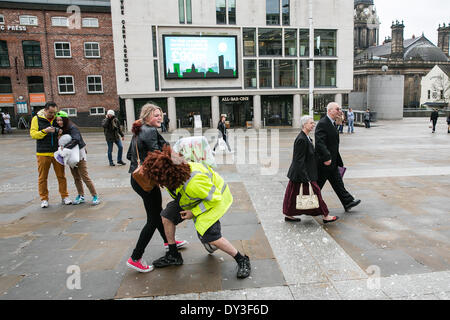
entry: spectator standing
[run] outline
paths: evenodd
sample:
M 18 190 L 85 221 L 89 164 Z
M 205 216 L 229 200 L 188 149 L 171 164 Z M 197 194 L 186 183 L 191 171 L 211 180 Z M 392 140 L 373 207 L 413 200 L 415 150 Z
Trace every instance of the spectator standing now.
M 110 166 L 115 166 L 112 158 L 113 144 L 116 144 L 118 148 L 117 161 L 118 165 L 124 165 L 126 164 L 122 161 L 123 147 L 121 140 L 124 141 L 124 135 L 120 127 L 120 124 L 118 120 L 115 116 L 115 112 L 112 110 L 108 110 L 106 117 L 103 121 L 102 125 L 104 129 L 104 132 L 108 147 L 108 158 Z
M 347 113 L 347 120 L 348 128 L 347 133 L 354 133 L 354 113 L 352 109 L 353 108 L 349 108 L 348 112 Z
M 42 208 L 47 208 L 49 204 L 47 181 L 50 167 L 52 164 L 58 181 L 59 191 L 63 202 L 66 206 L 72 204 L 67 189 L 67 183 L 64 171 L 64 166 L 57 162 L 54 155 L 58 148 L 58 137 L 57 130 L 53 125 L 55 121 L 55 116 L 57 109 L 56 103 L 52 102 L 47 102 L 43 110 L 39 111 L 37 115 L 33 117 L 31 124 L 30 133 L 31 138 L 36 139 L 36 151 L 39 179 L 38 177 L 39 188 L 39 192 Z
M 0 120 L 1 132 L 2 136 L 4 134 L 5 126 L 5 122 L 3 116 L 4 116 L 3 112 L 0 112 Z
M 8 112 L 6 110 L 3 115 L 4 122 L 5 124 L 5 128 L 7 133 L 11 133 L 12 131 L 10 119 L 10 116 Z
M 365 124 L 365 128 L 370 128 L 370 121 L 371 119 L 370 110 L 368 107 L 366 111 L 363 115 L 364 122 Z
M 436 132 L 435 131 L 437 121 L 439 116 L 438 111 L 435 107 L 431 113 L 430 118 L 430 122 L 432 122 L 432 133 Z

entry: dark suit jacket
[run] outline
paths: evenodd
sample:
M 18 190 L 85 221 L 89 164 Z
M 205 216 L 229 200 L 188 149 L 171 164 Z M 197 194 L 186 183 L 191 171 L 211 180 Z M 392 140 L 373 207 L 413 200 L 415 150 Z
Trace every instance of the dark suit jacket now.
M 439 116 L 438 112 L 437 111 L 433 111 L 430 116 L 430 120 L 437 120 Z
M 288 178 L 293 182 L 299 183 L 301 182 L 305 183 L 311 181 L 317 181 L 318 177 L 317 170 L 317 164 L 315 159 L 314 148 L 313 144 L 309 140 L 305 133 L 302 130 L 297 137 L 294 143 L 293 159 L 287 175 Z
M 332 160 L 331 167 L 336 168 L 336 166 L 343 166 L 343 162 L 339 152 L 339 134 L 337 130 L 330 120 L 327 116 L 326 116 L 319 120 L 315 130 L 315 139 L 316 141 L 315 146 L 316 158 L 318 162 L 319 167 L 324 165 L 323 163 L 331 159 Z

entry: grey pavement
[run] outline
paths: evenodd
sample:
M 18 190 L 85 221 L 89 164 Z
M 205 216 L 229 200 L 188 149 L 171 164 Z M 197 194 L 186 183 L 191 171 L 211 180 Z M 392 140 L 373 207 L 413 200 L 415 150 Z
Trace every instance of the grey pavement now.
M 83 137 L 88 146 L 88 168 L 102 201 L 100 205 L 63 206 L 60 202 L 54 172 L 49 174 L 50 208 L 41 210 L 37 187 L 37 171 L 34 153 L 35 143 L 29 136 L 16 134 L 0 137 L 1 154 L 0 185 L 0 299 L 164 299 L 311 300 L 378 299 L 449 300 L 450 293 L 450 137 L 447 133 L 445 119 L 439 119 L 436 133 L 432 134 L 426 118 L 406 118 L 398 121 L 379 121 L 370 129 L 357 127 L 354 134 L 342 134 L 340 148 L 347 171 L 344 180 L 347 189 L 363 202 L 346 214 L 328 182 L 322 194 L 332 214 L 341 217 L 336 223 L 324 225 L 319 217 L 302 216 L 301 223 L 288 223 L 283 220 L 282 205 L 292 153 L 292 145 L 298 132 L 292 129 L 270 130 L 267 141 L 263 135 L 248 139 L 244 148 L 232 143 L 236 153 L 223 156 L 218 152 L 218 171 L 230 185 L 234 198 L 233 206 L 223 219 L 223 235 L 252 259 L 252 276 L 242 282 L 235 279 L 235 264 L 231 258 L 221 253 L 207 254 L 197 239 L 191 222 L 182 223 L 177 232 L 177 238 L 187 239 L 190 243 L 182 252 L 185 262 L 184 266 L 158 269 L 143 275 L 124 266 L 146 221 L 142 202 L 129 185 L 128 167 L 108 167 L 105 142 L 102 133 L 85 133 Z M 160 236 L 156 232 L 143 257 L 149 262 L 164 254 Z M 81 289 L 70 288 L 68 266 L 78 266 L 81 271 Z M 76 194 L 71 174 L 66 170 L 70 194 L 74 198 Z M 130 140 L 129 134 L 124 144 L 125 154 Z M 269 152 L 260 152 L 266 144 Z M 164 192 L 164 201 L 168 202 L 168 195 Z M 243 149 L 248 156 L 242 160 Z

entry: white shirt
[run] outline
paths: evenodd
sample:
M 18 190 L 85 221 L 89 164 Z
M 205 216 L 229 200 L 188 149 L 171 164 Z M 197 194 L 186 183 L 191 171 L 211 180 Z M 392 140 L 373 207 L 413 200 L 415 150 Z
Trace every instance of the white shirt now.
M 10 124 L 10 115 L 8 114 L 4 114 L 3 116 L 5 123 L 6 124 Z

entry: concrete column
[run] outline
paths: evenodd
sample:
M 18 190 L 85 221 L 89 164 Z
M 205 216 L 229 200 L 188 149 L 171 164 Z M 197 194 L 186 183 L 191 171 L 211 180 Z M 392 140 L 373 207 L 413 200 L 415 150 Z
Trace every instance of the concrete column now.
M 259 95 L 255 95 L 253 98 L 253 128 L 257 129 L 261 129 L 262 124 L 261 113 L 262 115 L 261 108 L 261 96 Z
M 335 103 L 336 101 L 339 105 L 340 106 L 342 107 L 342 94 L 339 93 L 335 95 Z
M 220 118 L 219 97 L 218 96 L 212 96 L 211 99 L 211 118 L 212 116 L 211 128 L 217 128 Z
M 168 109 L 168 116 L 170 121 L 169 124 L 169 129 L 168 127 L 169 132 L 173 132 L 172 131 L 177 129 L 177 124 L 176 107 L 175 98 L 173 97 L 168 97 L 167 103 Z
M 127 99 L 125 99 L 126 119 L 127 129 L 128 132 L 131 132 L 132 126 L 136 119 L 135 118 L 134 100 L 129 98 Z
M 300 128 L 301 109 L 301 101 L 300 96 L 299 94 L 295 94 L 293 100 L 293 112 L 292 127 L 295 128 Z

